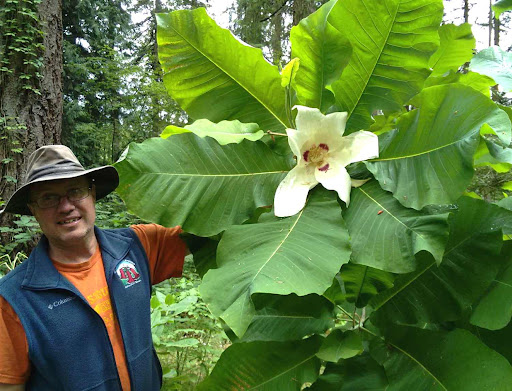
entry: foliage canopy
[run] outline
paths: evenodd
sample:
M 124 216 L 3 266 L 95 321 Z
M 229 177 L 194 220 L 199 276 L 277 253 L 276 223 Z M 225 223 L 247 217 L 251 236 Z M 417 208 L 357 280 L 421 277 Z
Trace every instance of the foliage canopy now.
M 512 352 L 505 346 L 510 337 L 509 288 L 512 260 L 507 234 L 512 231 L 512 212 L 503 206 L 468 197 L 465 191 L 474 174 L 474 165 L 510 163 L 511 112 L 489 99 L 490 78 L 506 87 L 511 73 L 486 71 L 504 56 L 473 55 L 474 41 L 468 26 L 440 26 L 443 11 L 442 0 L 331 0 L 291 30 L 291 53 L 296 60 L 280 74 L 279 69 L 265 61 L 260 50 L 244 44 L 214 23 L 202 9 L 159 15 L 158 43 L 165 84 L 170 95 L 198 122 L 183 129 L 171 125 L 161 137 L 130 145 L 117 167 L 121 176 L 120 193 L 131 210 L 141 217 L 165 225 L 182 225 L 185 231 L 208 239 L 193 247 L 203 279 L 200 290 L 211 312 L 221 320 L 233 341 L 200 389 L 302 390 L 306 383 L 311 390 L 492 390 L 512 390 Z M 306 104 L 325 112 L 348 111 L 347 133 L 364 129 L 379 134 L 380 157 L 347 167 L 352 177 L 369 181 L 352 192 L 352 202 L 348 207 L 332 192 L 319 187 L 311 191 L 305 208 L 295 216 L 279 219 L 272 214 L 272 198 L 279 183 L 296 162 L 280 132 L 294 125 L 293 104 Z M 472 73 L 464 73 L 463 64 L 472 58 Z M 267 135 L 253 135 L 262 129 Z

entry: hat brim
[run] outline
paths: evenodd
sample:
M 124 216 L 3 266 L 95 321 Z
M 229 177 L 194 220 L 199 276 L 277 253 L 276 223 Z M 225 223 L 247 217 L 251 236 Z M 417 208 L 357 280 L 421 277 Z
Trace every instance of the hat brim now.
M 28 205 L 30 198 L 30 186 L 35 183 L 38 183 L 63 179 L 77 178 L 82 176 L 86 176 L 93 179 L 96 191 L 96 200 L 101 199 L 116 189 L 119 184 L 119 176 L 117 170 L 112 166 L 104 166 L 74 173 L 49 175 L 42 178 L 30 182 L 21 187 L 11 196 L 4 209 L 0 211 L 0 215 L 4 213 L 9 213 L 27 215 L 32 215 Z

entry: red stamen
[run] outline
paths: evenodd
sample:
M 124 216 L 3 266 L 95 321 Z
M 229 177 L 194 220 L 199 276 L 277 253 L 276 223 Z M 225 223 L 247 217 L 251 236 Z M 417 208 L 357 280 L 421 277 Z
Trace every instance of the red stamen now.
M 327 144 L 322 143 L 318 145 L 320 146 L 319 147 L 327 151 L 329 150 L 329 148 Z
M 318 170 L 324 172 L 328 171 L 329 167 L 329 164 L 327 164 L 319 168 L 318 169 Z
M 307 150 L 303 153 L 303 157 L 306 162 L 308 162 L 309 150 Z

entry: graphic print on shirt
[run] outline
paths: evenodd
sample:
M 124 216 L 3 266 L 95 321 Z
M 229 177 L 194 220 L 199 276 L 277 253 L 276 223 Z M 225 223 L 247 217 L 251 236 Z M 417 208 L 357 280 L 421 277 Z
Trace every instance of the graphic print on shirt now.
M 133 285 L 137 283 L 141 282 L 141 277 L 137 270 L 135 265 L 132 261 L 125 259 L 119 263 L 116 267 L 115 271 L 118 276 L 122 282 L 125 288 L 128 288 Z
M 100 315 L 104 322 L 107 329 L 114 327 L 114 316 L 107 286 L 102 288 L 95 291 L 91 294 L 86 297 L 88 302 L 95 311 Z

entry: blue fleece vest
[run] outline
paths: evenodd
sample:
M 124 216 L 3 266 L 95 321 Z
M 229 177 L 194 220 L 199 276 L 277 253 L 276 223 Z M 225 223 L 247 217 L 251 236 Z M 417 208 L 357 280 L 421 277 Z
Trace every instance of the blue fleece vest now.
M 0 280 L 0 295 L 7 300 L 19 317 L 27 337 L 32 370 L 26 389 L 38 391 L 121 391 L 121 385 L 116 366 L 113 351 L 106 328 L 102 319 L 73 285 L 56 270 L 48 256 L 47 250 L 48 240 L 43 237 L 28 259 Z M 151 281 L 146 253 L 134 231 L 130 229 L 102 230 L 94 228 L 100 246 L 113 309 L 118 319 L 123 338 L 132 391 L 145 391 L 160 390 L 162 381 L 162 370 L 152 343 L 150 320 Z

